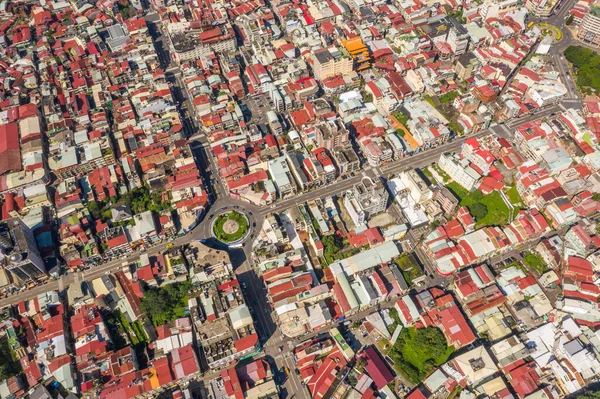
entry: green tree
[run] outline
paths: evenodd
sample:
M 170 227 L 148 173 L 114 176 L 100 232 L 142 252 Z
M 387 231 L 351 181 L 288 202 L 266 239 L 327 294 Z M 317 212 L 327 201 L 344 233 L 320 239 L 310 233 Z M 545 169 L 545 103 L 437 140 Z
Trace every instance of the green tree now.
M 576 399 L 600 399 L 600 391 L 596 390 L 591 390 L 586 392 L 578 394 L 577 395 L 575 398 Z
M 336 239 L 337 235 L 333 234 L 334 235 L 328 235 L 323 237 L 321 241 L 324 247 L 324 254 L 328 257 L 333 257 L 337 252 L 341 251 L 343 247 L 343 243 L 340 243 L 340 240 Z
M 394 365 L 397 371 L 414 384 L 418 384 L 435 367 L 445 363 L 454 350 L 454 347 L 449 347 L 442 332 L 438 328 L 430 327 L 416 329 L 412 327 L 402 329 L 399 336 L 389 354 L 390 358 L 394 361 Z
M 105 222 L 111 219 L 112 217 L 112 213 L 110 209 L 102 211 L 101 216 L 102 221 Z
M 564 52 L 565 58 L 575 66 L 579 68 L 587 64 L 590 60 L 595 54 L 593 50 L 580 46 L 569 46 Z
M 590 49 L 579 46 L 569 46 L 564 52 L 565 58 L 570 62 L 578 69 L 576 73 L 577 77 L 576 81 L 579 87 L 586 91 L 590 91 L 592 89 L 597 92 L 600 91 L 600 54 Z
M 600 202 L 600 193 L 594 193 L 592 196 L 592 198 L 593 200 L 598 201 Z
M 487 207 L 484 204 L 480 203 L 474 203 L 469 209 L 474 218 L 478 221 L 482 219 L 487 215 L 488 211 Z
M 101 201 L 89 201 L 87 205 L 87 209 L 94 219 L 101 219 L 103 209 L 105 208 L 106 204 L 105 202 Z
M 121 196 L 120 202 L 129 206 L 134 213 L 141 213 L 150 210 L 154 212 L 159 212 L 165 209 L 170 209 L 171 207 L 168 201 L 163 201 L 162 193 L 158 192 L 150 193 L 150 191 L 147 187 L 143 186 L 141 187 L 132 189 L 127 193 Z
M 568 26 L 572 24 L 574 19 L 574 15 L 572 13 L 567 19 L 565 23 L 567 24 L 565 25 L 569 25 Z
M 0 381 L 5 380 L 18 374 L 21 370 L 20 364 L 16 361 L 12 355 L 9 345 L 8 340 L 5 336 L 0 339 Z
M 481 201 L 483 198 L 483 194 L 480 190 L 476 190 L 472 192 L 470 196 L 473 201 L 478 202 L 476 201 Z
M 178 283 L 170 284 L 162 288 L 154 288 L 146 291 L 142 300 L 142 309 L 148 316 L 155 326 L 159 326 L 177 318 L 182 316 L 182 311 L 187 307 L 188 297 L 188 293 L 191 286 L 189 281 Z
M 445 104 L 454 101 L 455 98 L 459 96 L 459 93 L 456 91 L 451 91 L 444 94 L 439 97 L 439 100 L 441 104 Z
M 364 102 L 367 103 L 372 102 L 373 100 L 373 95 L 370 93 L 365 93 L 363 97 Z

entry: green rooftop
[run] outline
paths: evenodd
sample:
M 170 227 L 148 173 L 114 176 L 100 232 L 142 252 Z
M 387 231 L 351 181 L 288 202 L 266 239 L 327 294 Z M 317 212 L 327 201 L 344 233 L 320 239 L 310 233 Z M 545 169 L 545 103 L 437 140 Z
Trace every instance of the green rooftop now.
M 340 333 L 334 335 L 334 338 L 344 351 L 348 349 L 349 347 L 348 345 Z

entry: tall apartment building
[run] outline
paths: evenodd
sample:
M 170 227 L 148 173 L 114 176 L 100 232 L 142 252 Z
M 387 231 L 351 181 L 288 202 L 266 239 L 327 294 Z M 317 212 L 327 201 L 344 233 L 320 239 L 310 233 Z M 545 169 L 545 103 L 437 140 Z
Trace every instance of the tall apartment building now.
M 372 179 L 366 177 L 361 180 L 361 182 L 356 184 L 352 187 L 352 191 L 361 208 L 368 216 L 377 214 L 385 211 L 389 195 L 383 184 L 378 179 L 375 183 Z
M 447 41 L 455 56 L 461 55 L 466 53 L 469 43 L 470 37 L 468 32 L 464 26 L 454 17 L 448 18 L 450 27 L 447 38 Z
M 600 46 L 600 4 L 593 4 L 589 9 L 587 13 L 584 17 L 579 27 L 577 34 L 577 38 L 583 42 L 591 44 L 595 46 Z
M 46 274 L 46 269 L 45 264 L 40 254 L 34 234 L 28 226 L 24 224 L 21 219 L 12 219 L 0 224 L 0 250 L 1 248 L 5 268 L 20 280 L 24 281 Z
M 340 176 L 344 176 L 360 170 L 360 161 L 356 153 L 350 145 L 349 145 L 344 147 L 334 147 L 331 153 L 333 159 L 338 169 Z
M 353 61 L 351 57 L 342 53 L 337 47 L 330 47 L 324 49 L 318 50 L 314 52 L 313 63 L 313 72 L 316 79 L 323 80 L 332 76 L 349 74 L 353 69 Z
M 332 121 L 326 121 L 318 125 L 315 137 L 317 147 L 321 147 L 330 150 L 344 146 L 349 143 L 349 132 L 344 126 L 342 121 L 339 118 Z
M 427 25 L 421 27 L 421 30 L 426 34 L 430 36 L 432 40 L 436 45 L 441 56 L 448 57 L 459 56 L 465 53 L 469 44 L 470 37 L 467 31 L 462 24 L 460 24 L 456 18 L 450 17 L 448 18 L 432 18 Z
M 296 187 L 288 164 L 285 157 L 281 155 L 281 157 L 268 161 L 268 170 L 281 199 L 284 199 L 292 195 L 296 192 Z
M 438 186 L 433 189 L 433 200 L 437 201 L 440 205 L 443 210 L 447 215 L 452 214 L 457 207 L 458 207 L 459 203 L 458 199 L 444 186 Z
M 479 181 L 481 177 L 474 169 L 469 166 L 470 162 L 464 158 L 460 158 L 453 154 L 445 153 L 440 156 L 439 163 L 439 167 L 451 177 L 456 182 L 469 191 L 473 189 Z
M 410 169 L 400 174 L 400 179 L 408 189 L 411 197 L 416 203 L 420 203 L 427 200 L 431 199 L 433 194 L 426 182 L 421 178 L 415 169 Z
M 344 197 L 344 205 L 349 215 L 353 221 L 356 226 L 360 226 L 364 225 L 366 217 L 365 213 L 362 209 L 358 201 L 355 197 L 353 191 L 348 191 Z
M 224 25 L 216 27 L 208 26 L 203 25 L 200 21 L 194 21 L 189 23 L 184 23 L 168 24 L 167 29 L 169 35 L 174 57 L 178 62 L 197 59 L 204 55 L 211 50 L 215 52 L 222 53 L 231 52 L 237 49 L 235 34 L 231 25 Z
M 277 115 L 274 111 L 271 110 L 267 112 L 267 118 L 269 127 L 272 133 L 277 136 L 282 134 L 283 130 L 282 124 L 281 123 Z
M 518 9 L 520 6 L 518 0 L 488 0 L 483 3 L 479 9 L 479 13 L 483 18 L 485 20 L 489 18 L 497 18 L 501 14 Z
M 557 0 L 527 0 L 525 4 L 525 8 L 530 11 L 537 16 L 542 17 L 549 17 L 552 13 L 557 3 Z

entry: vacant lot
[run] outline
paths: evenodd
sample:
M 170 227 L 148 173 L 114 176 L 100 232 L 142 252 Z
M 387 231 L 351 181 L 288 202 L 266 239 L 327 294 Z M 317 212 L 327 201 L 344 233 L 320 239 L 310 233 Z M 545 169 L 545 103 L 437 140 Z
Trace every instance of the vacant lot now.
M 436 367 L 446 362 L 455 349 L 452 347 L 448 346 L 445 338 L 442 332 L 438 329 L 433 327 L 429 327 L 417 329 L 410 327 L 402 330 L 395 344 L 388 353 L 394 363 L 396 370 L 412 383 L 418 384 Z
M 510 210 L 502 198 L 500 193 L 495 191 L 489 194 L 485 195 L 479 190 L 474 190 L 470 192 L 455 182 L 450 182 L 447 187 L 459 200 L 461 206 L 466 206 L 472 215 L 476 220 L 476 228 L 488 226 L 504 226 L 510 222 Z
M 531 269 L 535 270 L 537 273 L 542 274 L 549 270 L 543 258 L 538 254 L 531 252 L 527 252 L 523 259 L 524 264 Z

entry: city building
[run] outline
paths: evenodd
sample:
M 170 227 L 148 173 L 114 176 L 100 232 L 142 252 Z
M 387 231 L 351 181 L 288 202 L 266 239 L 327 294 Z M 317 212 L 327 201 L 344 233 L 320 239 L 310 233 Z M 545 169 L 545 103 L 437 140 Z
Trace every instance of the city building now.
M 526 8 L 535 15 L 541 17 L 547 17 L 551 16 L 558 2 L 554 0 L 527 0 L 525 4 L 525 8 Z
M 46 274 L 47 270 L 44 262 L 42 258 L 35 238 L 30 228 L 20 219 L 14 219 L 3 222 L 0 226 L 0 245 L 2 249 L 6 270 L 23 282 L 42 277 Z
M 179 63 L 200 58 L 208 52 L 213 51 L 221 53 L 225 53 L 235 51 L 237 47 L 236 42 L 235 35 L 231 26 L 227 25 L 215 26 L 207 25 L 200 21 L 182 22 L 168 24 L 166 28 L 170 39 L 170 46 L 173 52 L 174 59 Z
M 589 8 L 577 30 L 577 38 L 582 41 L 596 46 L 600 46 L 600 9 L 597 5 L 593 4 Z
M 313 72 L 316 79 L 320 80 L 324 80 L 332 76 L 348 74 L 353 71 L 353 61 L 351 57 L 340 49 L 336 47 L 329 47 L 313 52 Z

